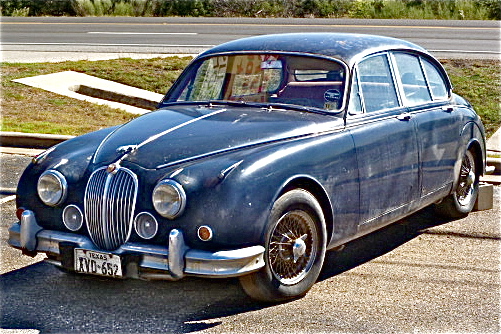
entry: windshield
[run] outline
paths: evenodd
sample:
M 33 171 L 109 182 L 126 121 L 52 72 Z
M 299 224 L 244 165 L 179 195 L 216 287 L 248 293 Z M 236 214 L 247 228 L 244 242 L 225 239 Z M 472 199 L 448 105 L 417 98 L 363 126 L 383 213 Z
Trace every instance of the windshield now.
M 204 60 L 190 67 L 180 84 L 172 90 L 164 102 L 170 102 L 191 101 L 195 102 L 208 101 L 229 101 L 248 102 L 268 104 L 282 104 L 295 105 L 318 108 L 336 112 L 342 108 L 343 102 L 345 79 L 345 70 L 342 64 L 333 60 L 304 56 L 273 54 L 239 54 L 237 55 L 225 55 L 215 56 Z

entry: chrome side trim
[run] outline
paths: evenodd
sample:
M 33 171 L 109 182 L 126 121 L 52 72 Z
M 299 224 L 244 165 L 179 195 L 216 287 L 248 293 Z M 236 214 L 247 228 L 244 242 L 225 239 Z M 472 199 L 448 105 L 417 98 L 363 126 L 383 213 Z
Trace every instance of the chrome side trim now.
M 142 243 L 128 242 L 117 249 L 109 252 L 118 255 L 129 254 L 140 255 L 140 259 L 137 265 L 139 272 L 131 272 L 127 274 L 128 277 L 150 279 L 178 280 L 188 275 L 192 276 L 213 277 L 232 277 L 241 276 L 258 270 L 264 266 L 264 247 L 259 245 L 237 249 L 212 252 L 187 248 L 182 231 L 175 229 L 169 234 L 169 246 L 153 245 Z M 96 247 L 90 238 L 73 233 L 42 229 L 36 222 L 34 214 L 30 211 L 26 211 L 29 218 L 25 218 L 21 223 L 17 222 L 10 227 L 8 243 L 15 248 L 22 249 L 55 255 L 60 255 L 59 243 L 64 242 L 75 244 L 79 248 L 91 250 L 102 251 Z M 62 265 L 57 261 L 50 260 L 49 262 L 55 265 Z

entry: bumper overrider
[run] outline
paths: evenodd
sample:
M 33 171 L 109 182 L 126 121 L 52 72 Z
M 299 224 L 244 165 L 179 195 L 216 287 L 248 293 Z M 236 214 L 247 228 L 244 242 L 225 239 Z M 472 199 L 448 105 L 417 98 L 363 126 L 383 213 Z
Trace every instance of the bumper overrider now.
M 116 250 L 104 252 L 119 256 L 124 277 L 150 279 L 178 280 L 186 276 L 221 277 L 232 277 L 241 276 L 258 270 L 264 266 L 264 247 L 258 245 L 239 249 L 211 252 L 193 249 L 186 246 L 182 231 L 173 228 L 169 235 L 168 245 L 164 246 L 130 242 L 126 243 Z M 101 252 L 87 236 L 64 232 L 44 229 L 38 225 L 34 213 L 27 209 L 21 216 L 21 221 L 13 224 L 9 230 L 9 238 L 8 242 L 12 247 L 20 249 L 27 254 L 46 253 L 48 257 L 46 261 L 64 268 L 73 270 L 75 265 L 74 249 Z

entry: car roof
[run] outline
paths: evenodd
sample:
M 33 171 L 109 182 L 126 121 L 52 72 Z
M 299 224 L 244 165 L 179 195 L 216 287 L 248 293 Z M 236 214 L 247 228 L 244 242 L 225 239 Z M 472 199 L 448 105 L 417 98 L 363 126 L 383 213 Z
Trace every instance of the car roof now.
M 199 56 L 202 57 L 220 53 L 251 51 L 250 52 L 270 51 L 312 54 L 336 58 L 350 65 L 365 55 L 384 50 L 410 50 L 424 53 L 428 53 L 425 49 L 417 45 L 410 42 L 394 38 L 374 35 L 360 34 L 336 33 L 290 33 L 288 34 L 279 34 L 263 35 L 239 39 L 222 44 L 206 51 Z

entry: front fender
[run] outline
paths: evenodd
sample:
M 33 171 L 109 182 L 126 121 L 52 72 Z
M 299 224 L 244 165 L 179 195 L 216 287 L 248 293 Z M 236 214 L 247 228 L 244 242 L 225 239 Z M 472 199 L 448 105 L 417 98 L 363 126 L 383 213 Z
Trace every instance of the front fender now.
M 188 235 L 195 234 L 196 228 L 201 225 L 210 225 L 214 231 L 214 238 L 211 242 L 222 247 L 242 246 L 262 244 L 269 213 L 275 200 L 290 186 L 304 186 L 308 183 L 317 185 L 308 189 L 319 200 L 331 219 L 328 223 L 327 230 L 341 237 L 355 231 L 358 218 L 358 177 L 356 160 L 352 139 L 342 132 L 278 143 L 231 154 L 215 161 L 205 161 L 183 169 L 175 178 L 186 188 L 188 200 L 185 214 L 177 224 L 191 227 L 192 231 Z M 219 163 L 219 169 L 210 166 Z M 324 194 L 314 193 L 317 188 Z M 204 180 L 199 177 L 205 174 Z M 221 179 L 217 175 L 224 175 Z M 224 159 L 226 164 L 220 162 Z
M 78 203 L 82 201 L 84 192 L 74 191 L 76 189 L 85 189 L 87 170 L 93 155 L 98 146 L 101 142 L 115 128 L 107 128 L 68 140 L 50 148 L 39 156 L 34 158 L 32 163 L 29 164 L 21 176 L 17 188 L 17 194 L 16 201 L 17 207 L 23 207 L 28 208 L 34 212 L 39 219 L 39 224 L 44 227 L 51 228 L 60 228 L 60 223 L 62 210 L 62 206 L 53 208 L 49 207 L 42 203 L 37 194 L 37 185 L 38 179 L 43 172 L 50 169 L 55 169 L 62 173 L 65 177 L 70 191 L 67 198 L 67 203 Z

